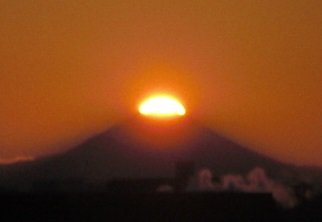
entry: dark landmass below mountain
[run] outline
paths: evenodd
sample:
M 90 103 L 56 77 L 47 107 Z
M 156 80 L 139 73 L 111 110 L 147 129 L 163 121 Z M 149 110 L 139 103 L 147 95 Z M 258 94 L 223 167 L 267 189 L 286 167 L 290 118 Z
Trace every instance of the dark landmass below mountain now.
M 61 181 L 65 180 L 86 181 L 94 183 L 98 183 L 117 178 L 146 178 L 173 177 L 176 161 L 190 161 L 194 163 L 195 169 L 210 168 L 215 175 L 220 175 L 230 173 L 245 174 L 255 167 L 261 167 L 266 170 L 271 177 L 290 180 L 301 171 L 308 172 L 308 170 L 282 163 L 266 156 L 260 154 L 217 134 L 188 118 L 180 118 L 161 121 L 138 116 L 113 127 L 89 139 L 66 152 L 52 156 L 32 161 L 0 166 L 0 187 L 9 188 L 23 187 L 28 190 L 36 181 Z M 310 168 L 314 175 L 321 175 L 321 171 Z

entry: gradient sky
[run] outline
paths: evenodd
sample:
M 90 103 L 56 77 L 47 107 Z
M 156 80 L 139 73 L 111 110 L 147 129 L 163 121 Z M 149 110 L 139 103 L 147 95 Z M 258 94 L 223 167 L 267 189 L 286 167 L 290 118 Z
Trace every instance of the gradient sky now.
M 63 150 L 80 139 L 102 130 L 133 114 L 142 98 L 150 93 L 164 91 L 171 92 L 183 101 L 189 114 L 211 128 L 240 142 L 259 152 L 284 161 L 299 164 L 322 165 L 322 18 L 322 0 L 233 0 L 217 1 L 183 0 L 179 1 L 153 0 L 118 1 L 26 0 L 2 0 L 0 7 L 0 161 L 46 155 Z

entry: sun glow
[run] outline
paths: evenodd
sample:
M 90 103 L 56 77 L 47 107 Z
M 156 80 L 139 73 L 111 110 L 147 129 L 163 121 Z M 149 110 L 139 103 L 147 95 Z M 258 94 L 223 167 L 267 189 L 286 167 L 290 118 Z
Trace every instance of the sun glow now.
M 156 95 L 158 96 L 153 96 L 147 99 L 140 104 L 139 108 L 139 112 L 143 115 L 155 117 L 170 117 L 181 116 L 185 115 L 186 111 L 183 105 L 175 98 L 171 96 L 165 95 Z

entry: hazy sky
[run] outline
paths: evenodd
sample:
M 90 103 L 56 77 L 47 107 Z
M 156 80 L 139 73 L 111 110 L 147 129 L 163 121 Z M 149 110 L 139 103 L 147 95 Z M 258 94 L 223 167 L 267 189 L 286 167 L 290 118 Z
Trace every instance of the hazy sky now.
M 164 90 L 173 93 L 183 100 L 190 115 L 217 131 L 251 147 L 255 150 L 281 160 L 298 164 L 322 164 L 322 10 L 322 0 L 228 0 L 216 1 L 186 0 L 176 1 L 154 0 L 136 1 L 40 0 L 1 0 L 0 8 L 0 160 L 42 155 L 60 151 L 62 147 L 112 125 L 134 113 L 139 101 L 151 92 Z

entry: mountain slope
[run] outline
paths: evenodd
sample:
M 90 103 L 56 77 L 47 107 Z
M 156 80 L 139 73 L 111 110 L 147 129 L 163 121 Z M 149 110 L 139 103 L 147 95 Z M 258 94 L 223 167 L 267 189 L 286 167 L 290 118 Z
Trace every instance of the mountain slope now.
M 295 174 L 295 168 L 259 154 L 230 140 L 223 137 L 187 118 L 172 119 L 165 121 L 144 118 L 138 116 L 113 127 L 102 133 L 93 137 L 64 153 L 30 162 L 14 164 L 0 167 L 0 185 L 12 187 L 20 186 L 29 189 L 35 181 L 46 181 L 80 179 L 80 180 L 102 182 L 114 178 L 168 177 L 174 175 L 174 169 L 176 161 L 193 161 L 197 170 L 205 167 L 210 168 L 215 174 L 234 173 L 245 173 L 257 166 L 266 169 L 271 176 L 278 177 L 280 173 Z

